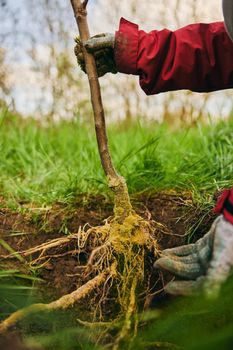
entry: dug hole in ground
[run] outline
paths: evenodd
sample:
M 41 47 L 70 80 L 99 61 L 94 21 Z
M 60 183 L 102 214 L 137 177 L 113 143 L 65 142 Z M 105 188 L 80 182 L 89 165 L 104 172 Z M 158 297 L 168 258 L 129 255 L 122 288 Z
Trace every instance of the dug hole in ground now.
M 87 244 L 81 253 L 77 240 L 77 228 L 87 225 L 86 230 L 95 228 L 102 224 L 104 218 L 109 217 L 113 210 L 111 202 L 100 196 L 87 199 L 84 195 L 78 199 L 76 204 L 71 212 L 65 205 L 56 204 L 47 212 L 25 205 L 25 214 L 15 213 L 6 208 L 1 209 L 2 220 L 0 226 L 1 237 L 14 251 L 18 251 L 23 258 L 23 262 L 13 256 L 1 245 L 1 259 L 7 269 L 19 271 L 26 274 L 30 271 L 34 271 L 41 280 L 35 283 L 37 298 L 40 302 L 49 303 L 77 290 L 93 276 L 99 274 L 97 270 L 86 273 L 86 269 L 93 252 L 93 244 Z M 153 195 L 149 194 L 133 198 L 133 206 L 141 217 L 152 220 L 156 218 L 158 223 L 156 229 L 153 233 L 156 238 L 157 245 L 162 249 L 180 245 L 186 242 L 188 229 L 199 222 L 204 214 L 193 204 L 189 194 L 167 193 L 163 192 Z M 109 279 L 69 309 L 71 313 L 72 325 L 80 326 L 79 318 L 87 328 L 93 323 L 98 330 L 98 322 L 102 323 L 99 329 L 101 336 L 100 342 L 114 343 L 117 331 L 122 327 L 122 323 L 115 323 L 116 328 L 113 327 L 115 321 L 122 316 L 117 297 L 117 278 L 112 285 L 113 280 Z M 170 302 L 170 298 L 161 291 L 162 287 L 173 277 L 168 274 L 162 274 L 152 270 L 154 256 L 149 252 L 145 256 L 143 264 L 145 273 L 143 282 L 139 281 L 140 286 L 136 299 L 136 307 L 139 313 L 150 308 L 162 308 L 164 303 Z M 12 331 L 22 336 L 32 333 L 39 334 L 41 330 L 45 331 L 35 315 L 32 322 L 30 315 L 26 320 L 27 327 L 24 322 L 20 322 L 10 330 L 10 343 L 12 347 Z M 212 216 L 208 215 L 195 232 L 195 240 L 202 236 L 213 220 Z M 1 308 L 8 311 L 14 309 L 7 304 Z M 12 236 L 12 232 L 23 232 L 23 235 Z M 63 233 L 70 232 L 69 236 Z M 138 315 L 134 309 L 134 315 Z M 97 334 L 93 333 L 94 339 Z

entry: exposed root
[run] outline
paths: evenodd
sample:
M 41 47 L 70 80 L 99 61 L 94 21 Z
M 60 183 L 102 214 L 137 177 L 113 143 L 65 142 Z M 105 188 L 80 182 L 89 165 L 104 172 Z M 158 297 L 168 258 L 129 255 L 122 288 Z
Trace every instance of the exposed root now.
M 136 331 L 137 327 L 137 315 L 138 296 L 142 294 L 145 289 L 144 286 L 145 275 L 144 266 L 146 257 L 149 252 L 156 256 L 157 252 L 157 244 L 154 238 L 154 223 L 145 220 L 132 211 L 124 220 L 121 224 L 114 218 L 110 221 L 106 221 L 104 226 L 90 228 L 86 231 L 81 230 L 75 235 L 59 240 L 56 239 L 41 245 L 30 250 L 31 254 L 40 252 L 40 260 L 42 254 L 50 249 L 58 246 L 58 243 L 67 244 L 74 239 L 79 242 L 78 246 L 80 251 L 91 251 L 88 261 L 85 267 L 85 277 L 87 282 L 77 290 L 49 304 L 35 304 L 18 311 L 14 313 L 0 324 L 0 332 L 4 332 L 27 316 L 39 312 L 49 311 L 68 308 L 81 299 L 88 296 L 93 290 L 102 285 L 102 290 L 97 308 L 99 312 L 95 312 L 94 319 L 101 320 L 105 318 L 102 315 L 102 305 L 110 294 L 110 290 L 115 290 L 117 294 L 116 301 L 118 305 L 118 313 L 115 319 L 105 323 L 107 328 L 109 328 L 109 323 L 113 325 L 117 322 L 118 326 L 122 325 L 113 350 L 119 349 L 123 343 L 128 341 Z M 49 253 L 43 257 L 49 257 Z M 99 246 L 96 245 L 101 242 Z
M 89 322 L 78 319 L 77 318 L 78 323 L 83 326 L 87 327 L 91 329 L 104 328 L 112 328 L 115 322 Z
M 122 223 L 114 218 L 110 221 L 106 221 L 104 226 L 89 228 L 87 231 L 79 230 L 78 234 L 69 236 L 62 239 L 56 239 L 31 249 L 23 253 L 26 255 L 40 253 L 39 260 L 42 256 L 49 258 L 48 250 L 70 243 L 70 241 L 75 239 L 79 251 L 91 251 L 88 261 L 85 267 L 85 277 L 87 282 L 77 290 L 49 304 L 35 304 L 18 311 L 14 313 L 0 324 L 0 332 L 4 332 L 29 315 L 39 312 L 51 311 L 59 309 L 66 309 L 83 298 L 88 296 L 93 290 L 102 285 L 102 290 L 99 302 L 97 306 L 98 312 L 95 312 L 94 319 L 104 320 L 102 313 L 102 305 L 110 294 L 110 290 L 115 290 L 117 294 L 118 313 L 115 319 L 105 323 L 106 327 L 109 328 L 109 323 L 113 325 L 117 322 L 119 326 L 120 330 L 115 343 L 113 346 L 114 350 L 120 349 L 123 343 L 128 342 L 136 332 L 137 326 L 137 320 L 138 296 L 142 294 L 145 290 L 144 282 L 145 278 L 145 272 L 144 268 L 146 256 L 150 253 L 157 256 L 157 244 L 154 238 L 155 223 L 146 221 L 131 210 L 130 214 L 126 217 Z M 47 251 L 47 255 L 43 254 Z
M 33 304 L 23 309 L 17 311 L 13 313 L 6 319 L 0 323 L 0 333 L 6 332 L 10 328 L 23 319 L 27 316 L 35 313 L 48 311 L 52 311 L 60 309 L 66 309 L 71 306 L 72 306 L 81 299 L 85 297 L 92 291 L 96 288 L 100 286 L 104 281 L 109 272 L 105 271 L 100 274 L 73 292 L 69 294 L 63 296 L 59 299 L 48 304 L 39 303 L 37 304 Z
M 93 227 L 86 230 L 80 229 L 77 233 L 61 239 L 56 239 L 23 252 L 24 257 L 32 254 L 39 253 L 39 256 L 33 262 L 38 262 L 43 258 L 48 258 L 54 256 L 58 256 L 64 252 L 60 249 L 73 241 L 77 247 L 76 253 L 84 252 L 90 255 L 85 266 L 83 266 L 84 273 L 82 277 L 87 282 L 77 290 L 49 304 L 35 304 L 14 313 L 0 324 L 0 332 L 4 332 L 26 316 L 37 312 L 68 308 L 81 299 L 88 296 L 95 289 L 101 285 L 103 290 L 98 291 L 98 302 L 95 310 L 93 314 L 93 320 L 96 325 L 105 325 L 107 329 L 113 329 L 118 325 L 119 332 L 112 347 L 115 350 L 121 349 L 123 345 L 128 344 L 136 333 L 138 324 L 137 314 L 139 302 L 139 298 L 145 299 L 148 289 L 148 273 L 145 269 L 145 265 L 148 255 L 155 257 L 158 253 L 158 247 L 155 238 L 155 232 L 157 228 L 162 229 L 158 223 L 144 219 L 135 213 L 131 206 L 125 182 L 120 182 L 120 188 L 113 181 L 110 186 L 114 188 L 115 196 L 115 201 L 114 216 L 111 220 L 107 220 L 103 226 Z M 105 318 L 102 309 L 103 306 L 111 295 L 114 295 L 116 311 L 113 319 Z
M 83 252 L 85 252 L 85 250 L 81 250 L 75 249 L 74 250 L 70 250 L 70 251 L 58 254 L 55 254 L 41 255 L 37 258 L 31 261 L 29 265 L 31 266 L 29 267 L 38 267 L 38 264 L 41 268 L 42 267 L 45 265 L 52 259 L 68 256 L 66 255 L 77 255 Z M 41 265 L 41 261 L 45 261 L 42 263 Z
M 154 237 L 154 232 L 156 228 L 156 224 L 151 221 L 146 221 L 142 218 L 132 211 L 121 224 L 114 218 L 111 222 L 107 222 L 103 227 L 90 228 L 90 236 L 104 232 L 105 240 L 103 244 L 93 250 L 87 264 L 87 269 L 88 273 L 96 273 L 111 266 L 112 274 L 109 279 L 112 286 L 109 286 L 108 281 L 105 282 L 101 298 L 104 300 L 109 293 L 110 288 L 116 289 L 117 294 L 117 303 L 119 307 L 119 312 L 117 316 L 117 322 L 122 324 L 115 343 L 113 346 L 114 350 L 121 349 L 122 345 L 128 342 L 136 332 L 138 323 L 137 319 L 138 303 L 138 296 L 145 292 L 145 261 L 149 252 L 155 256 L 159 253 L 156 241 Z
M 137 317 L 136 314 L 137 310 L 136 293 L 137 281 L 137 277 L 134 277 L 131 287 L 128 304 L 128 308 L 124 317 L 125 317 L 124 321 L 123 326 L 118 337 L 117 338 L 113 348 L 113 350 L 116 350 L 120 348 L 123 343 L 132 341 L 132 336 L 130 341 L 129 338 L 132 329 L 134 330 L 133 335 L 134 336 L 136 335 L 137 325 L 137 320 L 136 322 Z
M 75 240 L 76 242 L 79 236 L 79 233 L 75 234 L 73 234 L 66 237 L 56 238 L 47 242 L 41 244 L 35 247 L 28 249 L 24 251 L 18 252 L 16 253 L 20 253 L 22 256 L 26 257 L 39 252 L 45 253 L 47 251 L 53 248 L 60 247 L 66 245 L 72 241 Z

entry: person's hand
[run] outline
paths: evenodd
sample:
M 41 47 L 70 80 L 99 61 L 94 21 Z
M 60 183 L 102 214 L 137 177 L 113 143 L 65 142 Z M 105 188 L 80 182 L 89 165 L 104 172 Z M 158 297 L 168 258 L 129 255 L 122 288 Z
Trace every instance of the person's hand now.
M 155 262 L 154 267 L 163 269 L 170 272 L 176 276 L 184 280 L 170 282 L 165 288 L 165 291 L 170 294 L 179 295 L 191 295 L 196 294 L 204 290 L 205 294 L 209 296 L 217 296 L 221 286 L 230 275 L 233 264 L 233 225 L 221 215 L 214 222 L 209 232 L 202 238 L 195 243 L 178 247 L 177 248 L 167 249 L 162 252 L 161 257 Z
M 99 78 L 109 72 L 115 74 L 117 73 L 117 70 L 115 62 L 114 55 L 115 35 L 106 33 L 104 34 L 100 34 L 93 37 L 83 43 L 88 52 L 93 53 L 96 63 L 97 71 Z M 82 44 L 79 37 L 75 39 L 76 44 L 74 50 L 78 63 L 82 70 L 86 73 L 85 64 L 82 49 Z

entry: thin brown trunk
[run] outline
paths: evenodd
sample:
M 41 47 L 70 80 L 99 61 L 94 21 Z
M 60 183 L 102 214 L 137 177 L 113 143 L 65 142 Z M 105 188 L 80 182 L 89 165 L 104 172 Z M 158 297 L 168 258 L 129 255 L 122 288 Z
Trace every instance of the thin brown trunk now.
M 115 178 L 119 177 L 112 163 L 108 147 L 108 143 L 106 131 L 104 111 L 103 106 L 99 82 L 96 67 L 95 61 L 93 55 L 89 54 L 83 46 L 84 60 L 85 58 L 86 69 L 89 81 L 91 94 L 91 99 L 94 113 L 96 134 L 100 156 L 102 164 L 104 170 L 106 175 Z M 85 41 L 90 38 L 89 30 L 87 22 L 87 17 L 86 6 L 88 1 L 84 1 L 83 3 L 79 0 L 71 0 L 71 2 L 80 34 L 81 41 Z
M 117 173 L 113 165 L 108 146 L 108 142 L 106 130 L 104 110 L 102 101 L 101 92 L 94 56 L 88 53 L 84 46 L 83 48 L 84 59 L 90 87 L 92 104 L 94 115 L 96 135 L 102 166 L 107 177 L 109 186 L 115 191 L 115 207 L 114 211 L 116 219 L 121 222 L 129 215 L 132 209 L 125 180 Z M 76 21 L 79 29 L 80 37 L 82 42 L 88 40 L 90 37 L 87 19 L 87 13 L 86 8 L 88 0 L 81 2 L 81 0 L 71 0 L 72 5 Z

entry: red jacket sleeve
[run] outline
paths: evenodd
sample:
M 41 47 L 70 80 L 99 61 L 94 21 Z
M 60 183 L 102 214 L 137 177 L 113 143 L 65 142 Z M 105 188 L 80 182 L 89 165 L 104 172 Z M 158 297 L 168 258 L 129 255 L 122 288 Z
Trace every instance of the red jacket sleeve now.
M 220 197 L 218 199 L 216 205 L 214 209 L 214 213 L 217 214 L 223 214 L 224 218 L 232 224 L 233 224 L 233 188 L 229 189 L 224 190 Z
M 122 18 L 120 22 L 120 27 L 116 34 L 115 58 L 117 66 L 119 72 L 130 74 L 139 75 L 140 79 L 140 84 L 145 93 L 149 95 L 167 91 L 186 89 L 198 92 L 207 92 L 224 89 L 233 88 L 233 44 L 226 33 L 223 22 L 219 22 L 207 24 L 195 24 L 189 25 L 174 32 L 166 29 L 160 31 L 156 30 L 147 33 L 138 29 L 138 26 Z

